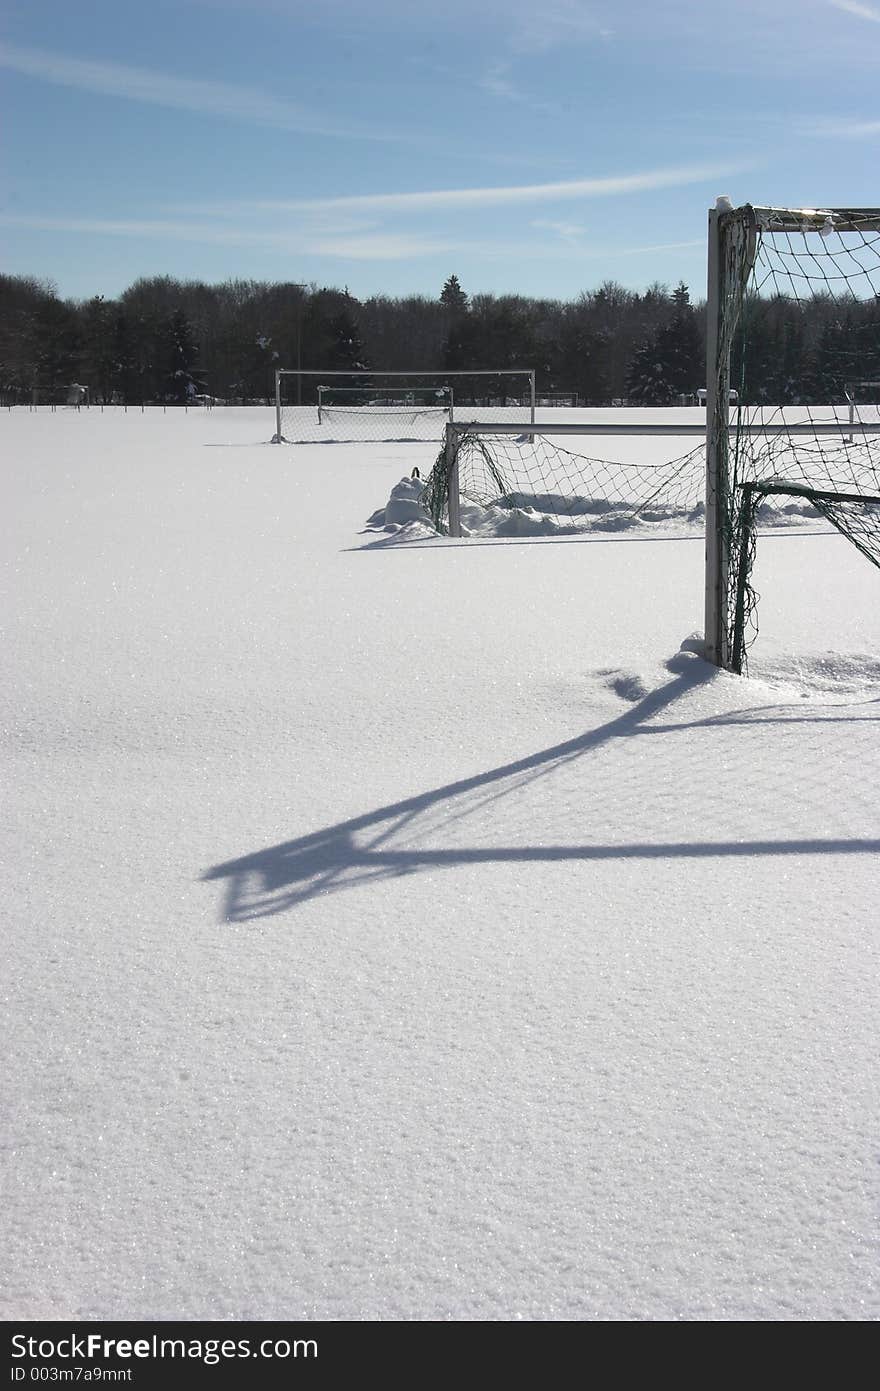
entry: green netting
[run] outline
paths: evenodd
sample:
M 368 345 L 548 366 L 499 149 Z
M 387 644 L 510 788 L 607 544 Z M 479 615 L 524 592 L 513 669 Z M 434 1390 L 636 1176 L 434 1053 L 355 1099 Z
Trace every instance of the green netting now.
M 772 478 L 761 482 L 741 484 L 738 510 L 738 522 L 731 593 L 731 627 L 728 666 L 737 673 L 745 671 L 748 642 L 757 632 L 756 612 L 758 596 L 751 583 L 751 575 L 756 556 L 758 523 L 761 510 L 775 499 L 796 497 L 809 503 L 813 509 L 839 531 L 872 563 L 880 568 L 880 496 L 854 495 L 825 491 Z

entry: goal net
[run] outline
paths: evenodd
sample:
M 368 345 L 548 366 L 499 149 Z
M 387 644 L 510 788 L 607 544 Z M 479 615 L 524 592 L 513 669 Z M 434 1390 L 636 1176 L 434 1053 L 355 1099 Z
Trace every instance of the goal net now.
M 72 408 L 77 410 L 90 405 L 90 395 L 88 386 L 76 382 L 31 388 L 29 394 L 29 404 L 33 410 L 48 406 L 53 411 L 60 408 Z
M 654 532 L 702 527 L 705 466 L 703 424 L 662 425 L 558 423 L 541 421 L 524 430 L 520 424 L 483 421 L 452 425 L 425 487 L 422 501 L 438 530 L 459 536 L 549 536 L 590 531 L 648 530 Z
M 458 418 L 471 418 L 477 413 L 527 423 L 534 418 L 534 372 L 526 369 L 462 372 L 336 372 L 281 370 L 276 373 L 276 443 L 335 443 L 401 441 L 440 441 L 447 424 Z
M 414 439 L 436 439 L 453 414 L 453 392 L 449 386 L 388 387 L 342 386 L 318 385 L 317 390 L 317 425 L 326 429 L 333 438 L 345 437 L 355 431 L 354 438 L 382 440 L 387 437 Z
M 710 212 L 710 275 L 707 314 L 707 547 L 706 636 L 710 659 L 737 671 L 744 669 L 747 650 L 757 631 L 756 596 L 750 581 L 758 526 L 770 526 L 794 512 L 822 517 L 880 566 L 880 391 L 880 218 L 879 209 L 788 210 L 746 206 L 735 209 L 724 207 Z M 736 392 L 736 406 L 729 408 L 731 388 Z

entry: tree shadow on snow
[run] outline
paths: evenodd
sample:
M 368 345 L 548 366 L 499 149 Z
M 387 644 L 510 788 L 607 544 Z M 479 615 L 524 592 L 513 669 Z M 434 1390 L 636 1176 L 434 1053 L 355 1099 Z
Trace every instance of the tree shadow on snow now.
M 485 809 L 489 803 L 514 792 L 619 738 L 755 723 L 801 723 L 819 720 L 790 705 L 767 706 L 676 724 L 647 724 L 691 690 L 716 678 L 720 673 L 686 646 L 666 663 L 673 679 L 648 693 L 623 678 L 608 684 L 631 705 L 609 722 L 574 738 L 513 761 L 210 868 L 202 880 L 227 880 L 224 920 L 241 922 L 284 912 L 312 899 L 374 881 L 457 865 L 508 862 L 595 861 L 782 856 L 812 854 L 876 854 L 880 849 L 880 839 L 817 839 L 512 846 L 434 848 L 414 843 L 427 833 Z

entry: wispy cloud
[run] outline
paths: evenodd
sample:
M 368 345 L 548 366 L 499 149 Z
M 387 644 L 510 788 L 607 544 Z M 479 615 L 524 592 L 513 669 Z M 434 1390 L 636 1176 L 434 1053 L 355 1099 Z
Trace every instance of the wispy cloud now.
M 872 22 L 880 24 L 880 8 L 862 3 L 861 0 L 829 0 L 830 5 L 834 8 Z
M 434 255 L 465 254 L 495 260 L 558 259 L 560 255 L 577 259 L 608 260 L 648 253 L 662 254 L 704 245 L 703 239 L 639 246 L 586 246 L 576 239 L 557 235 L 566 224 L 533 222 L 536 231 L 554 231 L 553 240 L 540 236 L 527 243 L 435 237 L 379 232 L 357 235 L 311 235 L 302 231 L 271 230 L 151 219 L 58 218 L 24 214 L 0 214 L 0 226 L 70 235 L 105 236 L 129 239 L 168 240 L 206 245 L 249 246 L 281 253 L 355 261 L 390 261 L 413 260 Z M 571 225 L 571 232 L 581 231 Z
M 26 214 L 0 214 L 0 226 L 22 228 L 30 230 L 128 237 L 138 237 L 231 244 L 244 243 L 269 245 L 283 240 L 278 233 L 266 233 L 254 230 L 166 220 L 134 218 L 124 219 L 51 217 Z
M 596 5 L 579 0 L 546 0 L 537 9 L 530 3 L 510 7 L 504 18 L 498 46 L 504 55 L 492 61 L 478 80 L 478 85 L 491 96 L 509 102 L 513 102 L 544 115 L 558 114 L 560 104 L 537 100 L 530 93 L 528 85 L 529 69 L 524 63 L 524 59 L 546 54 L 560 47 L 600 42 L 612 38 L 612 31 L 598 18 Z M 517 59 L 526 76 L 514 80 L 512 58 Z
M 358 122 L 350 125 L 334 120 L 256 88 L 194 78 L 179 78 L 155 71 L 122 64 L 79 59 L 39 49 L 18 46 L 0 42 L 0 66 L 43 81 L 107 96 L 282 129 L 326 136 L 384 141 L 401 140 L 400 134 L 373 129 Z
M 659 243 L 629 247 L 618 246 L 610 250 L 593 251 L 588 254 L 592 256 L 610 257 L 649 254 L 691 249 L 706 246 L 705 238 L 699 238 L 669 243 Z
M 563 241 L 571 243 L 583 239 L 585 229 L 581 225 L 569 222 L 544 219 L 537 219 L 532 221 L 530 225 L 536 229 L 543 231 L 549 231 L 553 233 Z
M 431 190 L 417 192 L 350 195 L 315 199 L 263 200 L 191 207 L 186 210 L 219 215 L 235 215 L 248 211 L 266 211 L 312 213 L 355 211 L 414 213 L 444 209 L 479 209 L 506 205 L 579 200 L 635 194 L 702 183 L 714 183 L 754 168 L 752 163 L 666 167 L 635 173 L 538 184 Z
M 508 61 L 497 61 L 490 64 L 479 81 L 480 87 L 492 95 L 508 100 L 519 100 L 520 96 L 519 90 L 510 79 L 511 65 Z
M 847 139 L 857 139 L 874 136 L 880 134 L 880 120 L 873 120 L 838 118 L 818 118 L 803 122 L 801 129 L 807 134 L 812 136 Z
M 562 43 L 588 42 L 609 32 L 609 14 L 617 16 L 610 0 L 543 0 L 537 7 L 534 0 L 446 0 L 441 6 L 413 4 L 413 0 L 372 0 L 368 6 L 363 0 L 323 0 L 320 7 L 291 0 L 193 0 L 197 4 L 212 10 L 261 10 L 279 14 L 281 23 L 322 26 L 347 35 L 380 32 L 406 39 L 455 35 L 465 39 L 490 35 L 497 48 L 508 42 L 524 51 L 549 48 Z M 627 0 L 626 10 L 636 4 L 648 5 L 649 0 Z
M 514 27 L 511 37 L 512 46 L 522 52 L 544 51 L 566 44 L 591 42 L 612 37 L 612 32 L 601 12 L 604 7 L 584 0 L 551 0 L 538 6 L 528 4 L 517 8 L 513 16 Z
M 492 62 L 478 80 L 478 86 L 490 95 L 505 101 L 515 103 L 543 115 L 559 114 L 560 104 L 536 100 L 518 81 L 514 80 L 512 62 L 499 60 Z
M 259 228 L 151 219 L 105 219 L 61 218 L 22 214 L 1 214 L 0 225 L 32 230 L 138 239 L 181 241 L 209 245 L 248 246 L 280 251 L 285 253 L 359 260 L 389 260 L 410 259 L 457 250 L 461 243 L 443 238 L 380 232 L 362 234 L 310 233 L 301 229 L 267 231 Z

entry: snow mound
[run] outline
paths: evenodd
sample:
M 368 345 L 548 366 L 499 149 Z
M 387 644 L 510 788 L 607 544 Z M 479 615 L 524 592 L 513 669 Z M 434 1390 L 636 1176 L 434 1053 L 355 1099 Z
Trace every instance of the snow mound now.
M 422 501 L 425 487 L 424 480 L 417 477 L 405 476 L 392 488 L 387 504 L 373 513 L 367 521 L 366 529 L 387 532 L 396 540 L 406 541 L 436 538 L 437 532 Z
M 586 498 L 559 499 L 549 495 L 511 494 L 501 502 L 484 506 L 463 500 L 461 507 L 462 534 L 467 537 L 487 538 L 567 536 L 595 531 L 600 533 L 686 531 L 703 527 L 703 508 L 675 512 L 668 509 L 646 510 L 636 513 L 631 506 Z
M 438 538 L 436 530 L 430 522 L 422 518 L 417 518 L 402 524 L 389 523 L 384 526 L 383 531 L 389 534 L 388 540 L 405 542 Z
M 493 502 L 484 504 L 462 497 L 460 510 L 462 536 L 483 539 L 561 537 L 593 532 L 606 534 L 685 535 L 704 530 L 704 504 L 678 508 L 658 503 L 637 507 L 631 502 L 612 501 L 606 498 L 545 492 L 512 491 Z M 423 500 L 426 483 L 422 478 L 406 476 L 393 486 L 387 504 L 372 514 L 366 528 L 395 533 L 406 527 L 406 540 L 433 538 L 438 534 Z M 808 501 L 794 501 L 780 505 L 763 502 L 755 513 L 760 530 L 814 524 L 821 518 Z
M 844 697 L 863 696 L 880 701 L 880 659 L 870 654 L 846 654 L 832 651 L 811 657 L 783 657 L 770 661 L 753 661 L 750 665 L 750 677 L 773 687 L 794 688 L 802 698 L 836 696 Z
M 462 531 L 465 536 L 486 537 L 522 537 L 555 535 L 560 529 L 558 521 L 532 507 L 524 506 L 510 508 L 497 506 L 483 507 L 473 504 L 463 504 L 461 508 L 461 519 Z
M 759 529 L 769 529 L 801 524 L 815 523 L 821 520 L 821 515 L 811 503 L 807 501 L 782 503 L 778 500 L 773 503 L 767 502 L 761 503 L 756 510 L 756 521 Z
M 404 477 L 392 488 L 388 503 L 385 508 L 385 526 L 401 525 L 414 521 L 427 522 L 430 526 L 430 520 L 422 502 L 425 484 L 420 478 Z
M 539 492 L 511 491 L 494 502 L 484 504 L 462 497 L 460 511 L 462 536 L 480 539 L 561 537 L 593 532 L 606 534 L 633 533 L 644 535 L 688 535 L 704 530 L 705 510 L 702 502 L 692 507 L 674 507 L 660 503 L 638 507 L 632 502 L 611 501 L 607 498 Z M 372 515 L 367 524 L 370 529 L 390 531 L 413 522 L 420 522 L 419 539 L 438 535 L 423 501 L 425 480 L 405 476 L 392 488 L 388 503 Z M 787 503 L 763 502 L 755 515 L 760 530 L 823 524 L 820 516 L 810 502 L 795 500 Z M 408 531 L 408 539 L 416 536 L 415 531 Z

